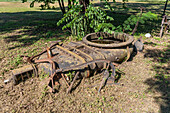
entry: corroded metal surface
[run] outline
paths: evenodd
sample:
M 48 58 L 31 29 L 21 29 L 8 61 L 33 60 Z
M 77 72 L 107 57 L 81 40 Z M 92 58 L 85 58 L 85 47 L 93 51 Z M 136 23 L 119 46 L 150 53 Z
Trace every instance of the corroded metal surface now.
M 98 33 L 92 33 L 87 35 L 83 38 L 83 42 L 88 45 L 101 48 L 115 48 L 127 46 L 131 44 L 132 44 L 133 40 L 134 40 L 133 36 L 127 35 L 129 34 L 121 33 L 116 33 L 116 32 L 112 34 L 100 32 Z M 109 43 L 112 41 L 109 41 L 108 45 L 107 43 L 105 44 L 96 43 L 92 40 L 95 40 L 99 38 L 99 37 L 104 38 L 101 40 L 105 39 L 109 39 L 113 41 L 115 40 L 122 41 L 121 43 Z
M 76 42 L 72 42 L 65 44 L 59 44 L 58 42 L 54 42 L 51 46 L 46 49 L 39 54 L 31 57 L 25 56 L 23 56 L 26 61 L 32 64 L 25 69 L 28 69 L 24 71 L 25 67 L 17 70 L 13 70 L 13 76 L 25 73 L 27 71 L 34 71 L 36 70 L 34 65 L 33 64 L 38 64 L 37 68 L 39 72 L 42 71 L 49 75 L 49 85 L 51 89 L 51 91 L 54 91 L 54 84 L 60 80 L 60 78 L 63 78 L 69 88 L 68 88 L 67 92 L 70 92 L 75 81 L 77 77 L 77 76 L 81 75 L 83 78 L 88 77 L 93 74 L 96 74 L 98 70 L 100 70 L 104 69 L 104 77 L 101 83 L 99 90 L 100 93 L 100 91 L 106 81 L 104 80 L 110 78 L 114 84 L 115 76 L 115 69 L 114 65 L 116 66 L 117 64 L 113 62 L 122 62 L 127 57 L 126 61 L 127 60 L 128 60 L 133 50 L 133 44 L 132 46 L 133 38 L 133 37 L 126 34 L 119 33 L 115 34 L 101 33 L 92 33 L 90 36 L 90 34 L 83 38 L 83 40 L 83 41 Z M 67 77 L 66 74 L 73 71 L 77 72 L 73 75 L 75 77 L 72 82 L 67 81 L 65 77 Z M 111 69 L 112 71 L 112 75 L 113 76 L 109 77 L 109 73 L 108 70 Z M 99 36 L 104 38 L 102 40 L 97 38 L 99 38 Z M 14 81 L 18 81 L 15 77 Z
M 32 65 L 27 65 L 22 67 L 18 69 L 16 69 L 11 71 L 12 81 L 13 79 L 13 84 L 15 85 L 20 81 L 18 80 L 23 80 L 24 79 L 24 75 L 21 75 L 25 73 L 27 74 L 24 74 L 28 77 L 26 78 L 29 78 L 29 74 L 27 72 L 33 71 L 34 69 Z
M 65 52 L 58 49 L 59 46 L 56 47 L 58 48 L 53 49 L 52 52 L 54 54 L 59 54 L 51 58 L 52 60 L 58 64 L 59 68 L 62 68 L 74 66 L 89 61 L 97 59 L 105 59 L 114 62 L 120 62 L 124 60 L 126 58 L 124 57 L 130 56 L 127 54 L 131 54 L 133 50 L 133 46 L 131 44 L 127 50 L 127 47 L 122 48 L 110 49 L 97 48 L 93 47 L 88 47 L 88 48 L 85 46 L 80 42 L 74 43 L 76 42 L 71 42 L 66 45 L 72 46 L 70 47 L 72 48 L 71 50 L 68 46 L 64 45 L 61 45 L 66 48 L 64 49 L 71 52 L 75 54 L 72 56 L 69 54 L 63 53 Z M 39 65 L 47 68 L 45 69 L 50 69 L 51 66 L 48 64 L 41 64 Z M 103 64 L 104 63 L 98 63 L 98 68 L 100 68 L 100 69 L 104 67 Z M 93 63 L 91 66 L 90 64 L 90 68 L 92 71 L 95 67 Z M 43 54 L 40 58 L 40 59 L 44 59 L 46 56 L 46 54 Z M 76 49 L 73 49 L 73 48 L 77 46 L 80 48 Z M 128 49 L 129 51 L 131 53 L 128 53 Z M 82 45 L 81 44 L 83 45 L 81 46 L 78 45 Z M 90 48 L 92 49 L 89 49 Z M 83 59 L 85 60 L 82 60 Z

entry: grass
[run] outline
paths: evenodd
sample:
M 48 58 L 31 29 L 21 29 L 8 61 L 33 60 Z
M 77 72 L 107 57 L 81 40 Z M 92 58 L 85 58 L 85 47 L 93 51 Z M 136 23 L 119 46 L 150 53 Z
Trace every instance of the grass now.
M 4 59 L 5 58 L 7 60 L 4 60 L 4 64 L 0 64 L 2 68 L 0 72 L 3 74 L 8 71 L 19 67 L 24 64 L 20 55 L 26 55 L 31 56 L 36 54 L 43 50 L 44 48 L 45 43 L 50 41 L 53 40 L 61 39 L 65 38 L 67 34 L 60 30 L 59 26 L 57 30 L 56 28 L 56 24 L 57 20 L 56 16 L 57 12 L 47 12 L 49 11 L 44 12 L 36 11 L 32 12 L 26 11 L 26 12 L 6 13 L 1 13 L 0 15 L 0 19 L 4 21 L 0 23 L 0 36 L 1 44 L 3 41 L 3 43 L 0 47 L 5 48 L 0 50 L 0 59 Z M 57 14 L 61 16 L 61 13 Z M 46 16 L 49 18 L 44 18 Z M 60 16 L 58 16 L 59 20 Z

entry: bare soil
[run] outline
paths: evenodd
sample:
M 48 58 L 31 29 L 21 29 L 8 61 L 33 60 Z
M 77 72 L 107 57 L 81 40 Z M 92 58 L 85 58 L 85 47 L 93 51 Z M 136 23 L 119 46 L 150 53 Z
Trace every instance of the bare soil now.
M 164 64 L 158 64 L 162 62 L 159 57 L 163 57 L 163 60 L 168 59 L 170 54 L 168 49 L 163 46 L 156 47 L 146 44 L 144 52 L 138 53 L 135 57 L 133 53 L 131 60 L 127 62 L 123 62 L 118 68 L 117 74 L 119 74 L 120 78 L 118 81 L 118 85 L 107 86 L 103 88 L 99 95 L 97 92 L 98 87 L 90 88 L 83 88 L 83 84 L 78 85 L 72 92 L 71 94 L 66 94 L 66 85 L 63 85 L 59 92 L 54 94 L 49 92 L 46 88 L 47 84 L 47 79 L 42 79 L 34 77 L 27 80 L 23 82 L 16 86 L 12 86 L 11 84 L 3 85 L 3 79 L 1 79 L 0 90 L 0 97 L 1 99 L 0 104 L 0 108 L 1 112 L 106 112 L 104 113 L 113 112 L 117 113 L 122 112 L 140 112 L 149 113 L 151 112 L 156 113 L 158 112 L 167 113 L 170 111 L 169 96 L 169 84 L 170 80 L 169 75 L 170 71 L 169 66 L 169 60 Z M 102 76 L 94 76 L 89 79 L 86 79 L 85 84 L 88 84 L 98 82 L 102 79 Z M 162 50 L 165 52 L 163 56 L 161 54 Z M 100 80 L 96 80 L 97 77 Z

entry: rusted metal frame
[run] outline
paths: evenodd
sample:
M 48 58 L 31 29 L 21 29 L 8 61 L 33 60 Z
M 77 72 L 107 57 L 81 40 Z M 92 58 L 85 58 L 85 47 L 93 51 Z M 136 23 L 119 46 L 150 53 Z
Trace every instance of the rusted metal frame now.
M 126 51 L 127 49 L 127 57 L 125 61 L 126 62 L 129 60 L 130 56 L 130 49 L 128 45 Z
M 87 66 L 85 65 L 91 65 L 89 64 L 100 62 L 104 62 L 108 64 L 108 65 L 105 71 L 107 71 L 107 75 L 106 73 L 102 81 L 101 82 L 100 87 L 98 91 L 99 92 L 100 92 L 102 88 L 105 84 L 107 80 L 109 78 L 109 74 L 108 70 L 110 66 L 112 70 L 111 78 L 112 76 L 113 82 L 114 84 L 115 76 L 115 68 L 113 64 L 112 65 L 111 61 L 105 60 L 101 59 L 103 60 L 96 60 L 90 61 L 86 63 L 78 65 L 73 67 L 60 69 L 56 70 L 56 73 L 65 72 L 66 71 L 67 72 L 68 71 L 77 70 L 79 71 L 75 74 L 77 75 L 75 76 L 73 81 L 69 87 L 67 91 L 67 93 L 69 93 L 71 89 L 73 84 L 75 81 L 75 80 L 79 73 L 78 73 L 82 68 L 83 67 Z
M 93 60 L 93 58 L 89 55 L 82 51 L 76 48 L 72 47 L 68 45 L 66 46 L 74 50 L 75 50 L 80 53 L 84 55 L 90 59 L 91 60 Z
M 103 59 L 106 59 L 106 57 L 101 53 L 100 52 L 93 49 L 84 44 L 81 44 L 77 42 L 73 42 L 73 43 L 82 45 L 83 46 L 87 48 L 89 48 L 87 49 L 93 52 L 97 52 L 96 53 L 100 54 L 100 57 L 101 55 Z
M 83 47 L 89 48 L 87 49 L 91 51 L 93 52 L 97 52 L 96 53 L 98 52 L 94 50 L 84 44 L 76 42 L 74 42 L 72 43 L 78 44 Z M 102 56 L 105 56 L 99 52 L 99 55 L 100 53 L 104 60 L 106 58 Z M 95 68 L 97 68 L 96 62 L 94 65 L 96 65 Z M 97 72 L 97 69 L 94 74 L 94 76 Z M 104 63 L 104 68 L 106 66 Z M 84 78 L 83 81 L 84 83 Z
M 166 16 L 167 15 L 164 15 L 161 23 L 161 27 L 160 34 L 160 39 L 162 36 L 163 30 L 164 24 L 163 24 L 165 20 Z
M 70 51 L 70 50 L 64 48 L 58 45 L 56 45 L 56 48 L 60 50 L 66 52 L 64 53 L 69 54 L 75 58 L 79 59 L 82 63 L 86 63 L 85 59 L 75 53 Z M 85 71 L 88 73 L 86 75 L 88 78 L 90 74 L 90 70 Z M 88 68 L 88 65 L 86 65 L 86 68 Z M 72 49 L 72 48 L 71 47 L 71 49 Z M 84 79 L 83 78 L 83 80 L 84 80 Z
M 30 77 L 28 72 L 26 72 L 26 76 L 29 78 Z
M 64 73 L 61 73 L 63 79 L 66 83 L 67 86 L 70 87 L 67 81 L 64 76 Z
M 64 51 L 64 52 L 69 54 L 75 58 L 76 58 L 82 62 L 83 63 L 87 62 L 84 60 L 85 59 L 75 53 L 70 51 L 69 50 L 62 47 L 63 46 L 56 45 L 56 46 L 59 50 Z
M 87 49 L 98 54 L 104 59 L 106 59 L 106 58 L 102 53 L 91 48 L 84 44 L 81 44 L 77 42 L 72 42 L 76 44 L 82 45 L 87 48 L 89 48 Z M 106 64 L 104 64 L 104 68 L 106 68 Z
M 164 15 L 162 20 L 160 34 L 160 38 L 161 38 L 163 33 L 164 33 L 168 34 L 165 32 L 167 29 L 167 28 L 170 24 L 170 22 L 168 22 L 168 19 L 170 19 L 170 17 L 169 17 L 166 15 Z M 165 28 L 163 28 L 164 26 L 165 24 Z M 164 30 L 163 31 L 163 29 L 164 29 Z
M 81 54 L 89 58 L 91 62 L 93 60 L 94 60 L 91 56 L 82 51 L 78 49 L 67 45 L 67 47 L 71 48 L 71 49 L 75 50 Z M 95 63 L 93 66 L 94 67 L 96 67 Z
M 21 76 L 22 81 L 24 81 L 24 78 L 22 73 Z
M 95 60 L 88 62 L 87 62 L 80 56 L 62 47 L 58 45 L 56 44 L 58 43 L 54 44 L 49 48 L 52 48 L 55 44 L 56 46 L 59 50 L 60 50 L 65 52 L 78 59 L 81 61 L 82 61 L 83 64 L 78 65 L 73 67 L 71 67 L 67 69 L 68 68 L 64 69 L 59 69 L 54 72 L 55 73 L 52 72 L 55 68 L 56 70 L 55 64 L 50 58 L 46 59 L 36 60 L 33 62 L 36 63 L 48 62 L 52 64 L 52 68 L 50 79 L 52 83 L 52 90 L 54 86 L 54 82 L 53 79 L 57 72 L 58 73 L 60 70 L 63 74 L 64 71 L 68 71 L 74 69 L 79 66 L 81 67 L 77 68 L 77 70 L 81 69 L 82 66 L 86 67 L 88 65 L 99 62 L 103 62 L 108 63 L 108 62 L 112 64 L 113 65 L 110 61 L 106 60 L 101 59 L 103 60 L 98 59 L 100 60 Z M 32 59 L 42 54 L 48 50 L 46 50 L 44 51 L 39 54 L 32 57 L 26 57 L 30 60 L 28 61 L 32 61 Z M 118 64 L 113 64 L 116 65 Z M 70 87 L 68 84 L 67 85 Z
M 73 47 L 77 49 L 83 47 L 83 45 L 78 45 L 80 46 L 78 46 Z M 71 51 L 72 49 L 73 51 L 73 48 L 69 48 L 71 49 L 67 49 Z M 67 44 L 67 46 L 68 46 L 68 45 Z
M 75 81 L 76 80 L 78 75 L 79 75 L 80 72 L 78 71 L 75 76 L 72 82 L 71 83 L 71 84 L 67 90 L 67 92 L 68 94 L 71 90 Z
M 66 46 L 73 50 L 75 50 L 81 54 L 82 54 L 87 57 L 91 60 L 93 60 L 93 58 L 87 54 L 80 50 L 75 48 L 76 47 L 72 47 L 68 45 Z M 86 77 L 89 77 L 90 75 L 90 67 L 88 65 L 86 66 L 87 70 L 86 73 L 87 71 Z M 95 65 L 94 63 L 94 67 L 97 67 Z M 85 62 L 87 61 L 85 60 L 84 60 Z M 83 80 L 84 80 L 84 79 L 83 78 Z
M 54 61 L 48 58 L 46 59 L 35 60 L 34 63 L 39 63 L 48 62 L 52 64 L 52 69 L 57 69 L 56 68 Z M 50 70 L 52 71 L 54 70 Z
M 48 62 L 52 64 L 52 68 L 51 73 L 50 79 L 52 83 L 52 90 L 54 86 L 54 82 L 53 79 L 56 73 L 54 73 L 52 72 L 54 68 L 55 69 L 56 69 L 55 64 L 50 58 L 52 57 L 52 53 L 51 53 L 50 49 L 55 46 L 61 50 L 67 53 L 68 53 L 81 61 L 83 62 L 81 63 L 85 63 L 86 62 L 83 58 L 76 54 L 56 44 L 59 44 L 57 43 L 54 44 L 50 47 L 43 51 L 39 54 L 29 58 L 28 56 L 28 60 L 27 58 L 28 62 L 30 62 L 31 64 L 32 59 L 39 56 L 44 53 L 47 52 L 50 52 L 48 56 L 48 53 L 47 53 L 48 59 L 35 60 L 34 62 L 37 63 Z M 69 85 L 65 79 L 64 74 L 63 76 L 63 72 L 62 75 L 61 73 L 62 77 L 66 83 L 69 88 Z M 90 73 L 89 71 L 88 75 Z
M 80 70 L 85 69 L 83 68 L 87 65 L 91 65 L 89 64 L 100 62 L 114 64 L 112 65 L 118 66 L 118 64 L 116 63 L 114 63 L 108 60 L 98 59 L 97 60 L 89 61 L 89 62 L 78 65 L 70 67 L 57 69 L 56 72 L 57 73 L 70 71 L 75 70 Z
M 35 60 L 34 63 L 40 63 L 48 62 L 53 65 L 52 66 L 51 74 L 54 72 L 52 71 L 56 69 L 56 67 L 54 61 L 48 58 L 46 59 Z
M 52 67 L 50 79 L 52 83 L 52 88 L 54 84 L 53 78 L 55 75 L 55 71 L 53 74 L 53 70 L 55 70 L 56 69 L 55 64 L 51 59 L 52 58 L 52 54 L 51 49 L 55 46 L 59 44 L 58 40 L 56 43 L 52 45 L 48 48 L 45 50 L 44 50 L 38 54 L 34 56 L 30 57 L 26 56 L 20 56 L 24 58 L 22 59 L 24 59 L 29 63 L 30 63 L 33 68 L 33 71 L 37 77 L 38 73 L 35 66 L 34 66 L 33 62 L 36 63 L 48 62 L 52 64 Z M 43 54 L 43 53 L 47 52 L 47 56 L 48 58 L 47 59 L 35 60 L 33 61 L 34 58 L 39 56 Z M 23 78 L 21 74 L 22 80 Z M 49 52 L 51 53 L 48 53 Z M 48 55 L 49 54 L 51 55 Z
M 103 79 L 102 80 L 100 84 L 100 86 L 98 90 L 98 92 L 99 94 L 102 88 L 105 84 L 106 83 L 108 78 L 109 78 L 109 72 L 106 70 L 105 70 Z
M 84 44 L 85 47 L 92 51 L 97 53 L 101 56 L 102 56 L 103 59 L 107 59 L 106 58 L 101 52 L 97 51 L 96 50 L 91 48 Z M 105 62 L 103 68 L 106 68 L 106 64 Z
M 100 62 L 107 63 L 112 67 L 114 67 L 114 65 L 117 66 L 119 65 L 108 60 L 101 59 L 97 59 L 97 60 L 90 61 L 85 63 L 70 67 L 62 68 L 55 70 L 56 73 L 66 72 L 76 70 L 80 70 L 80 71 L 84 69 L 87 65 L 89 65 L 93 63 L 99 63 Z
M 30 64 L 33 68 L 33 72 L 36 77 L 38 76 L 38 72 L 36 67 L 33 63 L 29 62 Z
M 54 71 L 53 75 L 52 73 L 49 80 L 49 84 L 51 80 L 52 86 L 53 87 L 49 87 L 52 89 L 52 92 L 55 92 L 54 87 L 55 83 L 54 85 L 54 80 L 53 79 L 56 74 Z
M 56 45 L 56 47 L 62 51 L 64 51 L 64 52 L 69 54 L 75 58 L 79 59 L 82 63 L 86 63 L 85 59 L 82 57 L 73 52 L 68 50 L 68 49 L 63 48 L 62 46 Z M 87 76 L 91 75 L 90 74 L 90 70 L 87 71 Z M 88 65 L 85 67 L 88 68 Z
M 46 58 L 48 59 L 44 59 L 36 60 L 33 62 L 38 63 L 49 62 L 51 65 L 52 63 L 51 72 L 49 83 L 51 80 L 52 84 L 52 92 L 54 92 L 54 88 L 53 90 L 54 86 L 54 80 L 53 79 L 56 74 L 55 70 L 54 72 L 52 71 L 56 69 L 56 67 L 54 61 L 53 62 L 50 58 Z
M 100 84 L 100 86 L 98 90 L 98 92 L 99 94 L 102 88 L 105 84 L 106 83 L 108 78 L 109 78 L 109 74 L 108 70 L 110 65 L 109 66 L 109 62 L 105 71 L 104 70 L 104 75 L 103 79 Z M 114 71 L 116 69 L 112 67 L 113 68 L 112 71 Z M 114 77 L 114 72 L 113 75 Z
M 66 45 L 62 46 L 70 51 L 74 50 L 72 49 L 74 48 L 69 48 L 67 44 L 67 47 Z M 83 46 L 81 45 L 79 46 L 75 46 L 73 47 L 77 49 Z
M 47 49 L 38 54 L 29 58 L 32 60 L 34 58 L 39 56 L 48 51 L 47 50 Z M 56 44 L 51 45 L 48 49 L 52 49 L 53 47 L 59 44 L 59 42 L 54 43 Z
M 47 49 L 44 50 L 38 54 L 31 57 L 21 55 L 22 58 L 23 56 L 23 60 L 24 59 L 28 62 L 33 62 L 33 60 L 34 58 L 39 56 L 46 52 L 47 52 L 48 49 L 51 49 L 55 46 L 59 44 L 59 41 L 56 42 L 56 43 L 52 45 Z
M 97 52 L 84 44 L 76 42 L 72 42 L 72 43 L 79 44 L 81 46 L 79 47 L 84 47 L 89 48 L 87 49 L 93 52 L 96 52 L 97 54 Z M 103 57 L 105 55 L 101 54 L 101 56 L 105 59 L 105 57 Z M 96 62 L 93 66 L 95 66 L 96 69 L 97 64 L 96 66 Z M 94 59 L 89 55 L 87 56 L 90 56 L 93 61 Z M 85 54 L 86 54 L 86 53 L 85 52 Z M 95 71 L 95 73 L 96 73 L 96 72 Z
M 168 26 L 168 24 L 166 24 L 167 22 L 167 15 L 165 18 L 165 22 L 163 24 L 165 25 L 164 32 L 165 34 Z
M 34 75 L 37 76 L 38 76 L 38 72 L 34 64 L 32 62 L 34 61 L 30 58 L 32 57 L 24 56 L 20 56 L 24 58 L 22 59 L 27 61 L 25 62 L 27 62 L 32 66 Z M 43 50 L 43 52 L 44 52 L 44 51 Z
M 51 59 L 53 55 L 51 50 L 48 46 L 47 51 L 47 58 L 50 58 Z

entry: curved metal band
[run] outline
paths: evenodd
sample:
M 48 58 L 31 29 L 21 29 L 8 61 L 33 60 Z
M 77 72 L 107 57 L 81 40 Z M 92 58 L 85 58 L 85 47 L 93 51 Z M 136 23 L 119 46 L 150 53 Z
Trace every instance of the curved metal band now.
M 101 32 L 103 33 L 91 33 L 87 35 L 84 37 L 83 38 L 83 42 L 88 45 L 96 47 L 108 48 L 121 47 L 126 46 L 132 43 L 134 39 L 134 37 L 124 33 L 118 33 L 114 32 L 113 34 L 108 34 L 110 33 Z M 127 38 L 126 41 L 127 42 L 123 42 L 118 44 L 113 43 L 111 44 L 102 44 L 94 43 L 88 40 L 91 40 L 93 35 L 99 35 L 97 34 L 102 35 L 109 36 L 110 37 L 114 37 L 116 39 L 122 39 L 122 40 L 126 38 Z

